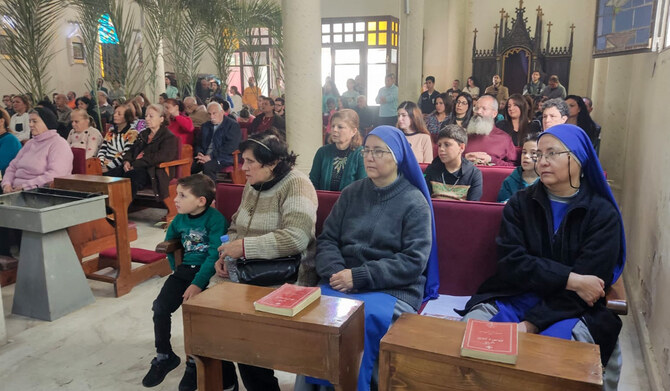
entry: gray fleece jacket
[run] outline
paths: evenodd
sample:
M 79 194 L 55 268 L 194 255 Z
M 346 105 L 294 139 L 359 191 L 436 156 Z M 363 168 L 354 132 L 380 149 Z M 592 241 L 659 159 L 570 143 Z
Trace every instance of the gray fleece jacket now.
M 345 188 L 325 221 L 322 232 L 317 241 L 316 269 L 322 283 L 327 284 L 332 274 L 348 268 L 352 271 L 354 290 L 359 292 L 374 291 L 387 293 L 407 303 L 417 310 L 421 304 L 425 281 L 424 272 L 432 245 L 430 208 L 422 193 L 401 175 L 395 182 L 385 188 L 377 188 L 369 178 L 358 180 Z

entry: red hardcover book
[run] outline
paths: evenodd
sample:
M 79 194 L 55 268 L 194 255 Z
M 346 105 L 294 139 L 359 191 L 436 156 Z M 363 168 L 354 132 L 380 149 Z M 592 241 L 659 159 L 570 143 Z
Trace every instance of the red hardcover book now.
M 287 316 L 294 316 L 321 296 L 321 291 L 319 287 L 305 287 L 289 284 L 287 283 L 260 299 L 254 302 L 254 306 L 257 311 L 261 311 L 276 314 Z
M 464 356 L 512 364 L 516 363 L 518 352 L 518 348 L 517 323 L 491 322 L 469 319 L 467 323 L 461 349 L 461 355 Z

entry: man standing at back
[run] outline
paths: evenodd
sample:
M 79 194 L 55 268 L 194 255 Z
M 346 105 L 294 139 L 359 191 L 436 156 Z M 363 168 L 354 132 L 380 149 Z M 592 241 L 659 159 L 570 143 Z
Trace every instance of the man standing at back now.
M 380 104 L 379 115 L 379 125 L 385 125 L 396 126 L 397 120 L 398 94 L 398 88 L 395 84 L 395 76 L 393 73 L 389 73 L 385 78 L 385 86 L 380 89 L 375 100 L 376 103 Z
M 419 98 L 418 105 L 424 115 L 432 113 L 435 109 L 435 99 L 441 94 L 436 90 L 434 88 L 435 80 L 434 76 L 428 76 L 425 80 L 427 90 L 422 93 Z
M 487 87 L 484 94 L 488 94 L 496 98 L 498 106 L 502 106 L 503 102 L 506 102 L 509 98 L 509 92 L 507 87 L 503 86 L 501 80 L 500 76 L 496 74 L 493 76 L 492 81 L 493 84 Z
M 201 171 L 215 181 L 218 172 L 225 167 L 233 165 L 233 157 L 232 153 L 237 149 L 241 140 L 241 132 L 239 124 L 224 114 L 226 113 L 218 102 L 210 102 L 207 108 L 210 120 L 204 123 L 201 128 L 202 136 L 200 144 L 195 146 L 195 160 L 191 170 L 192 175 Z
M 498 113 L 498 102 L 492 95 L 483 95 L 478 100 L 474 108 L 474 113 L 467 128 L 468 140 L 464 153 L 465 158 L 476 164 L 482 164 L 487 165 L 492 164 L 500 166 L 513 166 L 516 164 L 517 156 L 516 148 L 511 137 L 505 132 L 495 126 L 494 120 Z
M 243 100 L 243 104 L 247 105 L 250 109 L 256 110 L 260 107 L 258 102 L 260 95 L 261 97 L 261 92 L 260 88 L 256 86 L 255 77 L 249 77 L 248 82 L 249 86 L 244 89 L 242 100 Z

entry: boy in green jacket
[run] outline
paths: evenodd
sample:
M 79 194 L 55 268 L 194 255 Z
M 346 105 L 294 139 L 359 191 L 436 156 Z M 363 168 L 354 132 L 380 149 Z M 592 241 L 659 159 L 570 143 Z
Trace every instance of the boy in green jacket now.
M 170 343 L 171 329 L 171 316 L 184 302 L 202 292 L 207 286 L 214 272 L 214 264 L 218 258 L 218 248 L 221 244 L 220 237 L 227 232 L 228 222 L 218 210 L 210 206 L 215 196 L 215 183 L 208 177 L 200 174 L 178 179 L 177 194 L 175 202 L 178 213 L 167 230 L 166 240 L 180 238 L 184 251 L 183 262 L 179 265 L 175 265 L 174 255 L 170 254 L 168 256 L 173 273 L 168 277 L 152 307 L 157 356 L 151 361 L 151 367 L 141 383 L 146 387 L 154 387 L 162 382 L 167 374 L 180 364 L 180 359 L 173 351 Z M 189 359 L 179 389 L 189 389 L 188 384 L 195 383 L 195 364 Z

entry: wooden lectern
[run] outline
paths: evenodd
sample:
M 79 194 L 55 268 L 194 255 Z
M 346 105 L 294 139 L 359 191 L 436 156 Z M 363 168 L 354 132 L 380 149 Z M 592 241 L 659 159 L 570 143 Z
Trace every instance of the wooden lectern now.
M 69 235 L 87 278 L 114 284 L 116 297 L 126 294 L 136 285 L 154 276 L 164 276 L 170 274 L 171 270 L 166 257 L 158 261 L 133 268 L 131 254 L 130 242 L 137 239 L 137 231 L 135 227 L 130 228 L 128 224 L 128 207 L 132 201 L 130 180 L 126 178 L 120 178 L 92 175 L 84 175 L 77 174 L 54 179 L 54 188 L 104 194 L 108 195 L 107 201 L 108 212 L 113 216 L 68 228 Z M 83 259 L 113 247 L 117 247 L 116 258 L 96 257 L 87 260 Z M 95 273 L 107 267 L 111 267 L 116 270 L 116 276 L 111 276 Z

